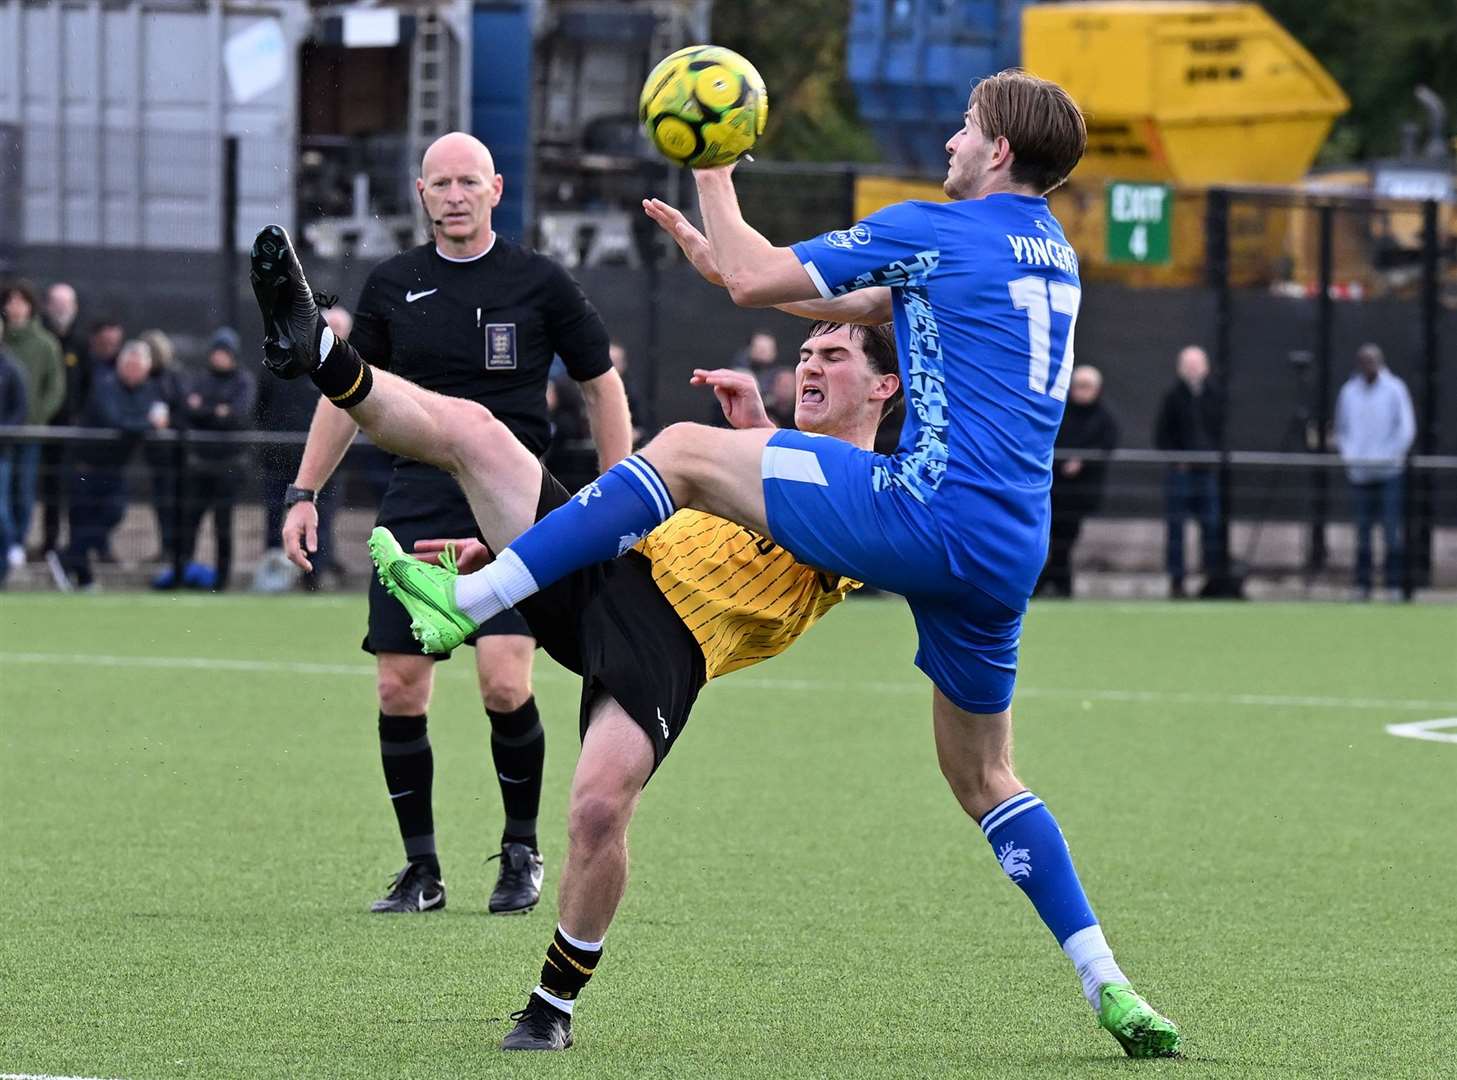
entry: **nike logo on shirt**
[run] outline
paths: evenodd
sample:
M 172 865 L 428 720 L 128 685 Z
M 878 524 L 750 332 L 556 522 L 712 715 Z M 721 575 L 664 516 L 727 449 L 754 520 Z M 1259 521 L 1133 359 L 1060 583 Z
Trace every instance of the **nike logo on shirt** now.
M 438 287 L 428 290 L 419 292 L 407 291 L 405 295 L 405 299 L 407 303 L 412 303 L 420 299 L 438 292 Z

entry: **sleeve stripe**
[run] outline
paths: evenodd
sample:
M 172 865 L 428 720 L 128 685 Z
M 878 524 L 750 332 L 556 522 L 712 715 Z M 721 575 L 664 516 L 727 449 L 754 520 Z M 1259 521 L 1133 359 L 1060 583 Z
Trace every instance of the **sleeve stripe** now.
M 802 264 L 808 275 L 823 299 L 829 300 L 834 298 L 835 294 L 828 286 L 820 271 L 812 260 L 806 260 Z

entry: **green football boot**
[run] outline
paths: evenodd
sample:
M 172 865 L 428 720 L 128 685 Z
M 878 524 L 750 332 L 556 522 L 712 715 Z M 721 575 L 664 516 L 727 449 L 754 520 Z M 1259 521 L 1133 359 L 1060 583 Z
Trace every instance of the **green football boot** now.
M 402 604 L 411 617 L 411 631 L 427 654 L 449 653 L 478 628 L 477 624 L 456 607 L 454 587 L 458 574 L 455 565 L 453 547 L 442 552 L 440 566 L 425 563 L 406 553 L 386 527 L 376 527 L 369 538 L 368 547 L 380 581 L 390 594 Z
M 1119 1043 L 1130 1058 L 1177 1057 L 1180 1047 L 1180 1035 L 1176 1026 L 1169 1020 L 1157 1012 L 1129 986 L 1111 983 L 1103 986 L 1099 996 L 1098 1021 Z

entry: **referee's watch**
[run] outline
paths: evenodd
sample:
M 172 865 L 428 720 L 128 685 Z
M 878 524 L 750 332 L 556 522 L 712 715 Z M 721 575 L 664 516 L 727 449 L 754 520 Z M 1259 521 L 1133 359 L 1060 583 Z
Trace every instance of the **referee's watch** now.
M 286 489 L 284 499 L 284 509 L 290 508 L 295 505 L 302 502 L 314 503 L 316 499 L 316 491 L 289 483 Z

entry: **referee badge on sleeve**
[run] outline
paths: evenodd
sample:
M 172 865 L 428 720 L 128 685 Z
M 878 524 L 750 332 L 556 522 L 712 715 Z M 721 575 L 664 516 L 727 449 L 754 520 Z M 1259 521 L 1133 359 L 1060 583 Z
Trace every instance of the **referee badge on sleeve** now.
M 515 323 L 492 323 L 485 326 L 486 370 L 515 370 L 517 366 L 517 328 Z

